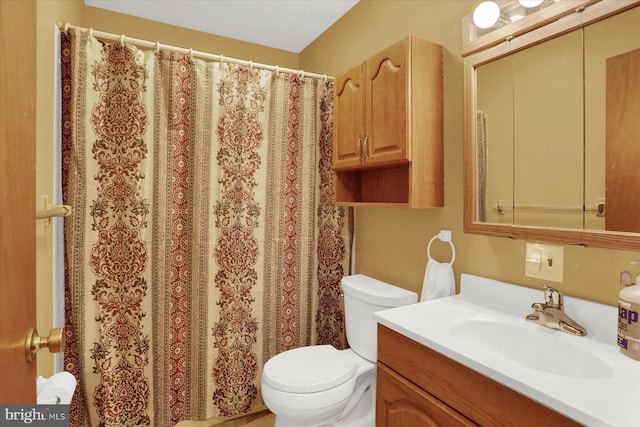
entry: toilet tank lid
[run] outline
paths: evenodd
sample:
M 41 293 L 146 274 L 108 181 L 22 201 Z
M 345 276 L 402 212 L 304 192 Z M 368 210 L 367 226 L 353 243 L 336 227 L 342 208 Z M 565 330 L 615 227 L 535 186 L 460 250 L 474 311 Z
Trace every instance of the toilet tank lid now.
M 344 292 L 365 302 L 387 307 L 396 307 L 417 302 L 418 297 L 416 293 L 361 274 L 357 274 L 343 277 L 341 283 Z

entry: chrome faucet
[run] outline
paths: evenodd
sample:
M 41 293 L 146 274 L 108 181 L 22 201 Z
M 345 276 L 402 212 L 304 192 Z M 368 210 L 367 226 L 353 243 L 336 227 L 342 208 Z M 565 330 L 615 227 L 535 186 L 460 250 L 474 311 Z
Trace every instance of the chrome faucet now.
M 587 335 L 587 330 L 565 314 L 563 306 L 563 296 L 559 291 L 547 285 L 543 285 L 545 302 L 543 303 L 533 303 L 532 308 L 536 311 L 526 316 L 526 320 L 536 323 L 574 335 L 579 336 L 583 336 Z

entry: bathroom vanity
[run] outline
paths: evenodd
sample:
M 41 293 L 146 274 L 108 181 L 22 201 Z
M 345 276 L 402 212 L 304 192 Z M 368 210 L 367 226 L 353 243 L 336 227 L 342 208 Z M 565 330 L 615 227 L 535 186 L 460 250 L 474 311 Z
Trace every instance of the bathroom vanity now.
M 526 321 L 525 317 L 532 312 L 531 304 L 544 300 L 544 290 L 532 289 L 471 275 L 463 274 L 460 294 L 449 297 L 378 312 L 373 315 L 378 321 L 378 352 L 376 418 L 377 426 L 475 426 L 568 426 L 575 425 L 629 427 L 638 425 L 640 418 L 640 364 L 622 354 L 616 346 L 617 311 L 615 307 L 564 296 L 564 311 L 587 329 L 587 336 L 577 336 Z
M 578 426 L 579 424 L 520 394 L 384 326 L 379 326 L 378 340 L 379 344 L 377 372 L 377 426 L 430 426 L 434 425 L 445 426 L 509 426 L 520 427 L 529 425 L 544 426 Z

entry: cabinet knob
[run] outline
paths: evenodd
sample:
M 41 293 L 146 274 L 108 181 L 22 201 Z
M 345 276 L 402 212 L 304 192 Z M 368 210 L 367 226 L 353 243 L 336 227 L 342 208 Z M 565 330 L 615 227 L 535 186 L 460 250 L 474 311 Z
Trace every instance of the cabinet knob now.
M 356 149 L 358 157 L 360 163 L 362 163 L 362 146 L 361 148 L 362 140 L 362 135 L 360 134 L 357 142 Z

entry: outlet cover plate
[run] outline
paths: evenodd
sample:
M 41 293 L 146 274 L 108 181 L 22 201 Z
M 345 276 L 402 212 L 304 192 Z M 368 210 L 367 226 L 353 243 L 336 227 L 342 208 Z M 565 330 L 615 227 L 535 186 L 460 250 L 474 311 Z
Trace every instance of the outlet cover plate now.
M 564 265 L 563 254 L 563 246 L 527 242 L 525 242 L 525 276 L 556 282 L 562 282 Z

